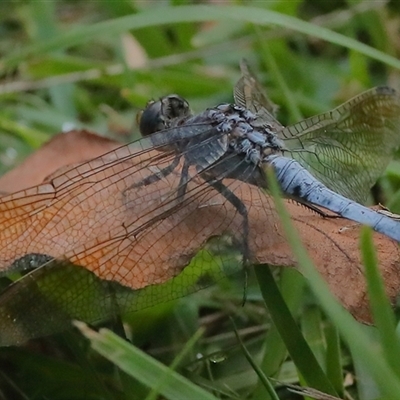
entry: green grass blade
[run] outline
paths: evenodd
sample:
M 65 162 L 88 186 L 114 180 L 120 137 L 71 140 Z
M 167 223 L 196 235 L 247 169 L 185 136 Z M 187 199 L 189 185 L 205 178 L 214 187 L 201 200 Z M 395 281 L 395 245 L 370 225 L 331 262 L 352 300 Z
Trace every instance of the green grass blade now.
M 327 378 L 296 324 L 279 290 L 268 266 L 264 265 L 255 266 L 255 271 L 264 300 L 271 315 L 271 317 L 281 336 L 294 363 L 306 381 L 308 385 L 331 395 L 336 395 L 334 388 Z
M 249 352 L 246 348 L 237 331 L 236 327 L 235 326 L 235 334 L 241 348 L 247 360 L 254 370 L 258 376 L 262 384 L 267 391 L 269 396 L 271 400 L 279 400 L 279 398 L 272 384 L 268 378 L 264 373 L 262 370 L 253 359 L 253 358 Z
M 306 307 L 300 318 L 301 326 L 301 330 L 307 342 L 320 365 L 325 373 L 326 346 L 324 333 L 322 328 L 323 324 L 321 309 L 315 305 L 311 305 Z
M 291 116 L 294 121 L 298 121 L 302 119 L 302 115 L 298 105 L 295 97 L 287 84 L 270 48 L 267 42 L 263 41 L 261 38 L 261 31 L 255 27 L 255 29 L 260 47 L 262 49 L 261 56 L 263 59 L 271 74 L 272 79 L 276 82 L 279 89 L 281 91 L 288 109 Z
M 400 69 L 400 61 L 393 57 L 351 38 L 345 36 L 323 27 L 311 24 L 300 19 L 270 10 L 250 7 L 232 6 L 223 6 L 192 5 L 188 6 L 154 8 L 138 14 L 126 16 L 98 23 L 88 26 L 82 26 L 48 40 L 27 47 L 15 52 L 4 58 L 0 64 L 0 69 L 11 68 L 16 66 L 23 61 L 31 57 L 76 45 L 100 37 L 106 33 L 108 37 L 112 35 L 117 35 L 129 30 L 138 29 L 166 24 L 185 22 L 218 21 L 238 21 L 251 23 L 264 26 L 272 25 L 287 28 L 308 35 L 354 50 L 388 65 Z
M 273 323 L 266 335 L 263 347 L 265 348 L 265 352 L 260 367 L 266 376 L 271 377 L 277 377 L 280 369 L 288 354 L 287 349 L 275 325 Z M 286 268 L 281 271 L 279 283 L 280 291 L 292 315 L 298 315 L 304 300 L 304 291 L 305 281 L 303 277 L 299 272 L 292 268 Z M 264 387 L 259 383 L 253 394 L 253 399 L 256 400 L 261 399 L 266 400 L 266 392 Z
M 98 333 L 90 329 L 83 323 L 77 322 L 76 325 L 81 331 L 91 342 L 92 347 L 98 352 L 116 365 L 125 372 L 150 388 L 160 385 L 159 389 L 159 393 L 167 399 L 180 400 L 216 400 L 216 397 L 192 383 L 185 378 L 143 352 L 112 332 L 106 329 L 102 329 Z
M 48 140 L 49 140 L 49 136 L 42 132 L 33 128 L 24 125 L 19 123 L 12 120 L 7 116 L 0 113 L 0 129 L 4 130 L 15 136 L 19 137 L 31 146 L 35 148 L 39 147 L 43 144 Z
M 370 298 L 371 309 L 373 316 L 374 322 L 379 332 L 382 346 L 386 360 L 396 374 L 400 377 L 400 345 L 399 340 L 396 334 L 395 317 L 388 299 L 386 295 L 383 281 L 379 271 L 377 257 L 372 238 L 371 229 L 365 227 L 362 232 L 361 241 L 361 247 L 368 289 L 368 293 Z
M 340 342 L 340 338 L 336 327 L 330 324 L 326 327 L 325 332 L 326 342 L 327 346 L 326 351 L 326 372 L 329 379 L 332 383 L 336 391 L 339 395 L 339 397 L 343 397 L 344 389 L 343 372 L 342 363 Z
M 175 358 L 170 366 L 169 373 L 164 375 L 160 380 L 157 385 L 153 386 L 151 391 L 145 400 L 156 400 L 161 391 L 164 384 L 168 382 L 169 374 L 178 367 L 178 366 L 192 349 L 195 344 L 200 338 L 204 333 L 204 329 L 200 328 L 190 339 L 184 346 L 177 356 Z

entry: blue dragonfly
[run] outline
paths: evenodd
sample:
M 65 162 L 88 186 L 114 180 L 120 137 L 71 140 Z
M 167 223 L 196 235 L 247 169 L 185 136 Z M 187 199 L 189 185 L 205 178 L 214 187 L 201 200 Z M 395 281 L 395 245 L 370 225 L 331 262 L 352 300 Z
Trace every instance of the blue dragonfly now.
M 241 64 L 242 74 L 234 89 L 234 104 L 222 104 L 193 115 L 187 101 L 178 95 L 170 95 L 149 103 L 139 119 L 143 138 L 90 161 L 58 171 L 44 184 L 0 198 L 0 269 L 4 275 L 14 272 L 28 272 L 0 295 L 0 345 L 20 344 L 31 338 L 47 335 L 67 328 L 73 318 L 93 323 L 109 318 L 116 313 L 125 313 L 187 294 L 241 268 L 242 264 L 252 259 L 252 237 L 250 211 L 261 204 L 260 218 L 271 223 L 265 233 L 272 238 L 282 236 L 273 203 L 268 194 L 266 170 L 272 168 L 285 196 L 323 215 L 327 212 L 366 225 L 400 243 L 400 222 L 362 205 L 370 189 L 384 170 L 400 143 L 400 95 L 389 87 L 377 87 L 361 94 L 333 110 L 286 127 L 276 119 L 276 108 L 244 60 Z M 225 249 L 223 241 L 208 246 L 210 237 L 225 235 L 243 257 L 230 256 L 223 262 L 210 262 L 210 247 L 217 253 Z M 190 262 L 198 251 L 197 262 Z M 218 208 L 218 218 L 212 212 Z M 183 250 L 177 255 L 175 248 Z

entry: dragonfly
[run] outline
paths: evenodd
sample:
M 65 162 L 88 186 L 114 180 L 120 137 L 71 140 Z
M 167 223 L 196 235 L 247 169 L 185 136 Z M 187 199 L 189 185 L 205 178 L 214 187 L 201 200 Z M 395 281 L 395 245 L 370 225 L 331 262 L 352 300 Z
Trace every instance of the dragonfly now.
M 272 244 L 284 237 L 272 200 L 268 194 L 267 170 L 272 169 L 285 196 L 323 215 L 327 212 L 366 225 L 396 241 L 400 242 L 400 222 L 361 205 L 400 144 L 400 95 L 390 87 L 377 87 L 361 94 L 333 110 L 285 127 L 276 118 L 277 107 L 273 104 L 246 62 L 241 62 L 241 76 L 234 89 L 234 104 L 222 104 L 193 115 L 187 101 L 178 95 L 171 95 L 149 102 L 140 119 L 140 127 L 143 138 L 90 161 L 58 171 L 43 184 L 0 198 L 0 270 L 4 275 L 14 272 L 28 272 L 0 294 L 0 345 L 20 344 L 31 338 L 43 336 L 68 328 L 72 318 L 92 323 L 107 319 L 114 314 L 133 311 L 191 293 L 241 268 L 252 256 L 255 238 L 251 228 L 253 210 L 268 223 L 265 232 Z M 241 251 L 213 260 L 212 255 L 226 249 L 224 240 L 213 242 L 214 237 L 226 238 L 227 246 Z

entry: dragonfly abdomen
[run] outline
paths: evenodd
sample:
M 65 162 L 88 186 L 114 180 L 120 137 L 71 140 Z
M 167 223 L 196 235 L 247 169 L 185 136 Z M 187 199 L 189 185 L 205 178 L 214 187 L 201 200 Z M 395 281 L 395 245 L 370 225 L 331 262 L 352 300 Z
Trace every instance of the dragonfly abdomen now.
M 400 242 L 400 222 L 394 220 L 387 216 L 383 215 L 341 195 L 329 189 L 315 178 L 303 167 L 295 160 L 281 156 L 274 155 L 266 158 L 266 163 L 274 168 L 277 179 L 285 195 L 298 200 L 303 203 L 319 206 L 331 211 L 343 217 L 371 227 L 376 231 L 384 234 L 399 242 Z

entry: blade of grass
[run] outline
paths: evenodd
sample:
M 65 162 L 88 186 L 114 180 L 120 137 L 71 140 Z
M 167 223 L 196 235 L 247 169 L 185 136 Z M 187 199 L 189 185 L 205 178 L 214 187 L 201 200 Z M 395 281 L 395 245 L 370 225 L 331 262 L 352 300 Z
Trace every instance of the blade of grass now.
M 358 41 L 335 32 L 329 29 L 314 25 L 300 19 L 269 10 L 253 7 L 227 6 L 189 5 L 187 6 L 155 8 L 136 14 L 101 22 L 88 26 L 82 26 L 43 42 L 33 44 L 4 57 L 0 65 L 0 69 L 11 68 L 16 66 L 28 58 L 37 56 L 47 52 L 69 47 L 82 43 L 103 35 L 107 32 L 108 36 L 120 34 L 128 30 L 181 22 L 222 21 L 226 20 L 248 22 L 264 26 L 272 25 L 283 27 L 333 43 L 354 50 L 388 65 L 400 69 L 400 61 L 393 57 L 364 44 Z
M 0 114 L 0 128 L 20 138 L 26 142 L 26 143 L 35 148 L 39 147 L 49 139 L 49 136 L 38 130 L 29 127 L 14 121 L 4 115 Z
M 102 329 L 98 332 L 93 331 L 85 324 L 81 322 L 75 322 L 75 324 L 90 341 L 93 348 L 124 371 L 150 388 L 159 385 L 159 393 L 168 399 L 179 400 L 185 400 L 189 399 L 196 400 L 216 400 L 216 397 L 199 387 L 161 363 L 146 354 L 112 332 L 106 329 Z
M 258 39 L 259 44 L 262 50 L 261 56 L 265 63 L 267 65 L 273 79 L 276 83 L 282 94 L 291 116 L 293 120 L 298 121 L 302 119 L 303 117 L 297 104 L 296 99 L 292 92 L 288 86 L 280 70 L 267 42 L 263 41 L 261 31 L 258 26 L 254 26 L 255 31 Z
M 265 348 L 265 353 L 262 361 L 260 364 L 260 368 L 267 377 L 275 377 L 280 369 L 287 356 L 287 350 L 276 326 L 272 324 L 267 333 L 263 347 Z M 266 391 L 266 389 L 261 380 L 257 384 L 255 391 L 254 389 L 252 400 L 270 400 L 271 396 Z
M 398 377 L 400 377 L 400 344 L 396 332 L 395 318 L 389 301 L 386 295 L 384 284 L 378 268 L 377 256 L 372 239 L 371 229 L 364 227 L 362 231 L 361 240 L 361 248 L 363 263 L 365 267 L 365 273 L 370 301 L 371 309 L 373 316 L 374 322 L 379 332 L 381 338 L 381 342 L 386 360 Z
M 322 328 L 323 324 L 321 309 L 314 305 L 306 307 L 306 308 L 302 314 L 300 320 L 301 326 L 301 330 L 314 355 L 325 372 L 326 346 L 324 333 Z
M 162 389 L 164 384 L 167 384 L 170 373 L 175 370 L 185 357 L 192 349 L 194 345 L 200 338 L 204 333 L 204 329 L 200 328 L 190 339 L 184 346 L 177 356 L 175 358 L 169 368 L 169 373 L 162 376 L 157 385 L 154 385 L 151 391 L 145 400 L 156 400 Z
M 339 397 L 343 397 L 344 389 L 343 372 L 341 358 L 340 338 L 336 327 L 329 323 L 325 330 L 325 334 L 327 346 L 326 351 L 326 372 L 329 379 L 332 383 L 335 389 L 339 395 Z
M 332 385 L 327 378 L 300 331 L 287 306 L 279 290 L 268 266 L 264 265 L 255 266 L 255 271 L 264 300 L 271 315 L 271 317 L 281 336 L 294 363 L 306 381 L 308 385 L 331 395 L 337 395 Z
M 247 360 L 254 370 L 258 376 L 263 386 L 264 386 L 272 400 L 279 400 L 279 398 L 272 384 L 268 378 L 259 367 L 256 362 L 254 362 L 253 358 L 245 346 L 238 333 L 236 327 L 235 327 L 234 331 L 237 339 L 242 350 Z M 233 324 L 233 319 L 232 322 Z
M 265 375 L 269 377 L 275 377 L 278 373 L 287 356 L 287 349 L 275 325 L 273 323 L 266 336 L 263 347 L 265 348 L 265 353 L 261 362 L 260 366 Z M 302 275 L 294 269 L 288 268 L 281 271 L 280 276 L 280 290 L 284 299 L 292 314 L 298 314 L 298 309 L 302 307 L 304 294 L 304 287 L 305 281 Z M 266 394 L 264 386 L 259 383 L 253 394 L 253 400 L 261 399 L 266 400 Z

